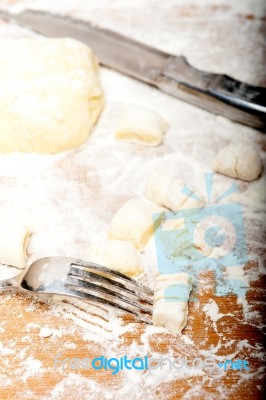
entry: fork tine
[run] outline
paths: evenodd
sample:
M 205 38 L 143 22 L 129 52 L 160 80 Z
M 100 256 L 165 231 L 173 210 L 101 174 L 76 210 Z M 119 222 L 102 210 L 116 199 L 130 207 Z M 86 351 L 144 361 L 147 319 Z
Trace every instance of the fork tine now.
M 84 300 L 92 300 L 96 302 L 101 303 L 105 305 L 108 305 L 116 309 L 119 309 L 128 313 L 135 316 L 139 321 L 152 325 L 152 320 L 144 315 L 140 312 L 139 312 L 137 307 L 136 311 L 128 306 L 119 304 L 116 300 L 115 302 L 111 300 L 97 296 L 87 292 L 87 290 L 81 287 L 77 287 L 76 285 L 67 284 L 67 286 L 71 289 L 72 293 L 72 295 L 74 295 L 80 298 L 84 298 Z
M 132 286 L 133 290 L 140 289 L 144 294 L 148 295 L 153 296 L 153 292 L 151 289 L 135 280 L 119 272 L 110 269 L 101 265 L 92 262 L 88 262 L 83 260 L 78 259 L 74 261 L 76 262 L 71 262 L 70 267 L 74 266 L 82 270 L 82 269 L 86 271 L 88 269 L 98 272 L 106 273 L 112 277 L 119 279 L 121 279 L 124 283 L 128 285 L 129 284 Z
M 135 280 L 125 275 L 98 264 L 77 259 L 71 262 L 67 280 L 65 285 L 69 289 L 76 295 L 85 299 L 91 299 L 96 301 L 122 310 L 133 315 L 139 320 L 152 325 L 151 321 L 153 298 L 153 291 Z
M 87 279 L 72 275 L 69 275 L 66 284 L 67 287 L 71 286 L 71 288 L 75 286 L 75 290 L 83 289 L 87 292 L 91 293 L 92 292 L 96 292 L 97 294 L 101 294 L 120 299 L 121 301 L 131 305 L 132 306 L 136 307 L 140 310 L 149 314 L 153 313 L 151 305 L 147 306 L 142 305 L 138 298 L 136 299 L 134 295 L 132 295 L 133 299 L 126 297 L 122 294 L 109 289 L 103 286 L 92 283 Z
M 87 282 L 89 281 L 93 283 L 93 282 L 100 283 L 104 285 L 108 288 L 109 287 L 112 289 L 117 289 L 125 292 L 131 295 L 135 296 L 144 301 L 145 301 L 150 304 L 153 304 L 153 300 L 152 296 L 142 292 L 138 287 L 134 290 L 122 283 L 109 278 L 102 275 L 97 274 L 93 272 L 78 268 L 74 267 L 70 267 L 70 269 L 68 275 L 78 277 L 81 279 L 85 280 Z

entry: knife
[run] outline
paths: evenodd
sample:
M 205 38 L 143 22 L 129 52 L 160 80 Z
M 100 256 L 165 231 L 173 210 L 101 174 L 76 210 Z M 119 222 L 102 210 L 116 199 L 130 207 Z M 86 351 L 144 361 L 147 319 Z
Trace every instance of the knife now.
M 27 10 L 18 14 L 11 14 L 4 12 L 0 12 L 0 16 L 10 19 L 31 29 L 43 35 L 54 37 L 71 37 L 87 44 L 95 53 L 101 64 L 156 87 L 164 92 L 215 114 L 221 115 L 235 121 L 261 130 L 266 132 L 266 88 L 247 84 L 226 75 L 207 72 L 196 69 L 189 64 L 185 57 L 172 55 L 131 39 L 112 31 L 98 27 L 89 22 L 70 18 L 65 16 L 55 15 L 40 11 Z

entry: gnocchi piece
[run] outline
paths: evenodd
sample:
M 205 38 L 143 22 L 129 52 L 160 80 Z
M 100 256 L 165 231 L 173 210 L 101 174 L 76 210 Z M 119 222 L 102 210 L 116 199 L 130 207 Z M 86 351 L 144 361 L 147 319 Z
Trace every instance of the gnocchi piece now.
M 120 120 L 117 128 L 115 134 L 115 138 L 122 140 L 139 143 L 146 145 L 153 145 L 155 146 L 161 144 L 163 140 L 163 134 L 167 131 L 168 127 L 168 123 L 157 113 L 145 107 L 141 106 L 136 106 L 132 105 L 127 107 L 124 112 Z
M 27 227 L 24 222 L 18 219 L 2 216 L 1 215 L 0 232 L 0 264 L 4 264 L 12 266 L 23 269 L 26 265 L 26 251 L 29 237 L 30 233 Z
M 197 195 L 198 200 L 182 192 L 184 185 L 183 181 L 174 178 L 167 174 L 154 170 L 149 173 L 146 186 L 145 194 L 148 199 L 152 201 L 158 205 L 166 207 L 173 211 L 181 209 L 196 208 L 200 208 L 204 205 L 204 201 L 201 197 Z
M 163 209 L 154 205 L 138 199 L 131 199 L 122 206 L 117 212 L 112 219 L 109 234 L 109 239 L 117 239 L 130 241 L 139 251 L 143 251 L 146 245 L 156 228 L 160 223 L 164 214 Z
M 167 328 L 172 334 L 179 335 L 185 326 L 187 321 L 189 295 L 192 288 L 193 277 L 186 273 L 175 273 L 177 274 L 165 275 L 160 275 L 156 278 L 154 294 L 153 319 L 153 325 L 160 326 Z
M 262 170 L 262 163 L 260 157 L 258 153 L 252 144 L 247 142 L 236 142 L 229 145 L 223 148 L 217 155 L 215 159 L 214 166 L 214 170 L 228 176 L 246 181 L 252 181 L 256 179 L 260 174 Z
M 143 268 L 140 262 L 137 250 L 135 248 L 130 242 L 121 240 L 107 240 L 92 245 L 90 246 L 86 255 L 89 261 L 93 262 L 124 274 L 130 277 L 135 277 L 143 273 Z

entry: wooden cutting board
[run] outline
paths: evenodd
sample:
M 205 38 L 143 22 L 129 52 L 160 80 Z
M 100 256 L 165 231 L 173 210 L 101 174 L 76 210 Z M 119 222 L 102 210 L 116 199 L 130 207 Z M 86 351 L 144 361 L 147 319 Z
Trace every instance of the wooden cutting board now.
M 49 306 L 40 303 L 32 305 L 32 300 L 19 295 L 10 295 L 2 294 L 0 299 L 1 327 L 5 328 L 1 336 L 1 340 L 4 349 L 8 349 L 7 354 L 2 349 L 1 362 L 1 381 L 1 399 L 14 399 L 28 398 L 35 399 L 52 398 L 53 388 L 73 373 L 69 368 L 64 372 L 59 368 L 57 373 L 54 368 L 54 356 L 61 352 L 63 357 L 93 358 L 105 354 L 106 349 L 98 344 L 89 343 L 83 338 L 84 332 L 82 328 L 78 327 L 73 328 L 73 321 L 50 315 Z M 188 324 L 182 333 L 189 336 L 194 344 L 186 347 L 179 338 L 174 340 L 170 335 L 164 334 L 153 335 L 150 345 L 150 357 L 154 350 L 164 355 L 170 345 L 175 357 L 186 356 L 190 359 L 197 356 L 197 348 L 204 349 L 209 349 L 218 345 L 220 339 L 231 344 L 225 349 L 221 348 L 217 354 L 228 360 L 228 353 L 235 353 L 237 342 L 248 341 L 248 347 L 244 347 L 238 354 L 237 358 L 249 361 L 253 376 L 249 377 L 243 381 L 240 377 L 239 371 L 228 370 L 225 376 L 216 380 L 211 377 L 209 381 L 199 376 L 176 380 L 168 383 L 163 383 L 157 388 L 158 398 L 173 399 L 180 398 L 192 388 L 196 386 L 200 388 L 191 398 L 229 398 L 232 392 L 235 399 L 249 398 L 262 399 L 263 375 L 256 373 L 262 366 L 262 360 L 256 354 L 255 348 L 263 342 L 263 334 L 260 328 L 243 320 L 242 307 L 237 304 L 235 296 L 219 298 L 214 297 L 212 293 L 204 292 L 196 304 L 190 303 Z M 87 371 L 78 371 L 80 376 L 94 380 L 101 386 L 103 398 L 111 393 L 114 397 L 121 386 L 121 380 L 119 375 L 112 375 L 110 371 L 98 371 L 91 369 Z M 86 399 L 94 398 L 82 380 L 77 380 L 72 384 L 63 386 L 61 397 L 77 399 L 82 395 Z M 248 301 L 254 312 L 263 313 L 262 300 L 262 289 L 266 281 L 260 280 L 249 290 Z M 220 312 L 226 315 L 213 326 L 208 319 L 203 311 L 204 305 L 208 303 L 211 299 L 215 299 L 219 307 Z M 144 328 L 141 324 L 136 324 L 135 331 L 124 338 L 123 346 L 130 346 L 134 341 L 138 343 Z M 40 336 L 40 326 L 50 327 L 54 333 L 45 339 Z M 74 349 L 66 350 L 63 345 L 67 342 L 71 342 Z M 136 399 L 140 398 L 137 393 L 127 393 L 130 399 Z M 34 368 L 34 360 L 39 360 L 42 364 L 41 368 Z M 61 337 L 55 336 L 56 330 L 63 333 Z M 27 355 L 24 359 L 20 357 L 24 350 Z M 20 378 L 28 376 L 25 381 Z M 223 394 L 219 393 L 222 387 Z M 162 392 L 164 397 L 160 397 Z M 26 364 L 22 363 L 27 360 Z

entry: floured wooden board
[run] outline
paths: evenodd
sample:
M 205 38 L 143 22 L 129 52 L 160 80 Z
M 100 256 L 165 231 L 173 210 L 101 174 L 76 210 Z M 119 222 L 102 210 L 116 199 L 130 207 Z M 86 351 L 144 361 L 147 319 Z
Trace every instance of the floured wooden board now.
M 47 305 L 24 296 L 7 293 L 0 293 L 0 399 L 112 399 L 197 399 L 262 398 L 264 381 L 262 336 L 263 326 L 263 305 L 265 237 L 265 168 L 261 177 L 253 183 L 237 182 L 239 190 L 228 201 L 239 202 L 243 209 L 246 242 L 249 260 L 244 267 L 244 277 L 249 286 L 246 297 L 231 295 L 217 297 L 214 290 L 215 278 L 211 272 L 200 273 L 198 290 L 194 289 L 192 295 L 197 301 L 190 301 L 188 322 L 180 337 L 174 337 L 159 328 L 145 326 L 112 310 L 78 301 L 53 301 Z M 112 215 L 131 197 L 143 198 L 146 176 L 151 169 L 160 168 L 180 178 L 206 199 L 204 173 L 211 171 L 215 154 L 233 140 L 249 139 L 258 147 L 265 166 L 266 143 L 263 135 L 259 132 L 205 112 L 161 93 L 152 88 L 109 70 L 101 68 L 101 78 L 106 98 L 106 107 L 95 130 L 84 147 L 75 151 L 52 156 L 13 154 L 0 156 L 0 207 L 10 214 L 19 208 L 21 214 L 28 222 L 33 233 L 30 243 L 30 262 L 46 255 L 64 255 L 83 258 L 90 244 L 106 239 Z M 229 74 L 240 80 L 261 85 L 265 84 L 265 69 L 263 33 L 265 21 L 262 1 L 257 2 L 203 1 L 199 3 L 183 0 L 162 2 L 158 0 L 138 1 L 38 1 L 14 1 L 0 1 L 0 6 L 16 10 L 27 8 L 45 9 L 87 19 L 172 53 L 185 55 L 194 66 L 202 69 Z M 125 104 L 141 104 L 161 113 L 170 125 L 163 144 L 153 149 L 114 140 L 114 132 L 120 112 Z M 67 358 L 121 357 L 126 356 L 131 359 L 138 357 L 166 358 L 164 367 L 148 371 L 125 370 L 113 375 L 111 370 L 55 370 L 55 356 L 60 353 Z M 195 358 L 205 359 L 212 357 L 217 365 L 215 369 L 197 368 L 169 368 L 169 361 L 186 358 L 189 366 Z M 147 284 L 153 285 L 156 262 L 154 247 L 152 241 L 142 256 Z M 1 21 L 0 26 L 0 38 L 30 36 L 32 32 Z M 234 180 L 215 174 L 213 195 L 218 198 Z M 224 369 L 221 364 L 227 360 L 247 360 L 250 369 Z

